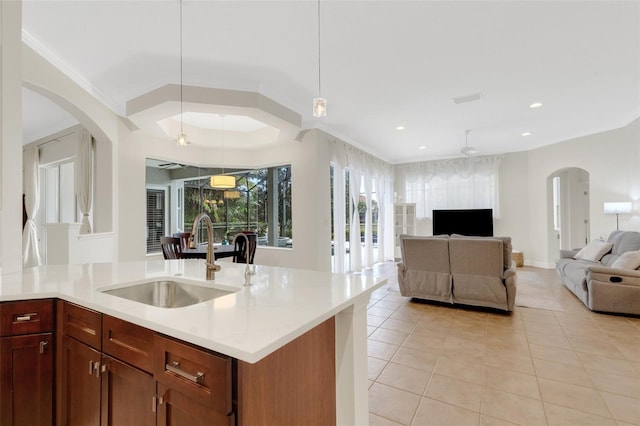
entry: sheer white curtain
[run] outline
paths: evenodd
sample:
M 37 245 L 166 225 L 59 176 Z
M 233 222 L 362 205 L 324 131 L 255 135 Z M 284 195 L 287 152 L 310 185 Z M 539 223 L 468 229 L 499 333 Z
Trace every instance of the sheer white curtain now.
M 343 142 L 333 141 L 330 147 L 331 159 L 333 170 L 333 245 L 334 261 L 333 272 L 359 271 L 364 267 L 372 266 L 375 262 L 393 259 L 394 254 L 393 239 L 393 166 Z M 365 199 L 366 209 L 364 224 L 364 244 L 361 239 L 361 224 L 358 206 L 360 201 L 361 191 Z M 373 219 L 373 201 L 375 197 L 378 204 L 378 219 L 376 224 Z M 349 227 L 348 263 L 345 255 L 347 248 L 345 239 L 347 219 Z M 348 192 L 349 196 L 348 205 L 344 205 L 347 192 L 345 174 L 349 176 Z M 373 226 L 377 224 L 377 243 L 373 241 Z
M 365 204 L 366 208 L 365 221 L 364 246 L 364 257 L 363 259 L 365 266 L 369 267 L 373 265 L 374 261 L 373 248 L 373 241 L 372 237 L 373 233 L 373 224 L 372 209 L 373 205 L 372 200 L 373 191 L 372 190 L 373 180 L 372 171 L 370 168 L 366 168 L 366 170 L 363 181 L 363 186 L 365 197 Z
M 401 180 L 404 194 L 404 202 L 411 203 L 416 203 L 416 217 L 421 218 L 430 218 L 434 209 L 492 208 L 495 217 L 499 217 L 499 174 L 500 156 L 482 156 L 475 157 L 407 164 L 396 166 L 397 176 Z
M 349 162 L 349 192 L 351 201 L 350 206 L 350 236 L 349 240 L 350 268 L 354 272 L 362 269 L 362 250 L 361 241 L 360 218 L 358 208 L 362 176 L 360 167 L 351 159 Z
M 376 191 L 378 199 L 378 206 L 379 210 L 378 215 L 378 249 L 376 261 L 381 262 L 394 258 L 394 248 L 393 211 L 393 201 L 392 197 L 393 191 L 393 176 L 391 172 L 391 167 L 385 172 L 383 169 L 376 182 Z
M 75 191 L 78 203 L 78 207 L 83 215 L 82 221 L 80 229 L 80 234 L 86 234 L 92 232 L 91 224 L 89 218 L 89 214 L 91 210 L 92 202 L 92 138 L 90 134 L 86 129 L 82 129 L 78 138 L 76 152 L 75 177 Z
M 34 219 L 38 211 L 40 199 L 39 160 L 39 152 L 37 147 L 31 147 L 23 152 L 23 185 L 25 197 L 25 205 L 27 220 L 23 232 L 22 250 L 23 254 L 23 266 L 27 268 L 41 265 L 41 261 L 38 246 L 37 228 Z
M 393 169 L 391 165 L 345 143 L 334 141 L 331 148 L 334 177 L 333 197 L 334 237 L 334 272 L 358 271 L 365 267 L 372 266 L 375 262 L 393 259 L 392 189 L 393 185 Z M 364 218 L 364 244 L 361 238 L 361 223 L 358 209 L 361 193 L 365 197 L 366 211 Z M 347 216 L 350 231 L 348 261 L 344 258 L 346 249 L 345 243 L 346 219 Z M 377 223 L 373 221 L 373 209 L 374 191 L 378 206 L 378 218 Z M 349 177 L 349 206 L 345 206 L 346 189 L 345 172 Z M 373 241 L 373 226 L 377 224 L 377 243 Z
M 331 146 L 331 160 L 333 168 L 333 237 L 332 241 L 333 265 L 333 271 L 342 273 L 346 272 L 347 268 L 345 264 L 346 244 L 346 207 L 345 202 L 346 194 L 345 187 L 346 185 L 344 164 L 346 163 L 344 155 L 344 146 L 333 143 Z

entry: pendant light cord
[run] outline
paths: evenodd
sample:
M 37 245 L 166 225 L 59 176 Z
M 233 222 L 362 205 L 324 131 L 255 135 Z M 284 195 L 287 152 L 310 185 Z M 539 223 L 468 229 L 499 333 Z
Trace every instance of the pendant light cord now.
M 225 173 L 225 135 L 226 131 L 225 124 L 225 115 L 221 113 L 222 127 L 222 148 L 221 152 L 222 168 L 222 175 L 226 174 Z
M 182 0 L 180 0 L 179 23 L 179 29 L 180 59 L 180 132 L 182 136 L 184 134 L 183 129 L 183 27 L 182 4 Z
M 320 0 L 317 0 L 317 18 L 318 26 L 317 31 L 318 29 L 318 96 L 321 97 L 321 41 L 321 36 L 320 13 Z

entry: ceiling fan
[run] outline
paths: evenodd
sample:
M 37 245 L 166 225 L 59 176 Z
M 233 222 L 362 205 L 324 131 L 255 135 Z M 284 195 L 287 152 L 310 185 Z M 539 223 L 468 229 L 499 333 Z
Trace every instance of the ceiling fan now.
M 468 145 L 468 135 L 470 132 L 470 130 L 465 130 L 465 146 L 460 149 L 460 153 L 464 155 L 465 156 L 471 156 L 476 154 L 480 152 L 475 148 Z
M 168 163 L 158 164 L 157 166 L 158 168 L 165 169 L 177 169 L 185 167 L 185 165 L 179 163 L 171 162 L 166 162 Z

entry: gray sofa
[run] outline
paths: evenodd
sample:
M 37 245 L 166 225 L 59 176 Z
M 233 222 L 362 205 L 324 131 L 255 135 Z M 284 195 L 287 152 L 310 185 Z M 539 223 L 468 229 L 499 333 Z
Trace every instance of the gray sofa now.
M 516 290 L 516 273 L 512 266 L 511 255 L 512 249 L 510 237 L 467 237 L 454 234 L 450 237 L 445 235 L 429 237 L 400 235 L 402 261 L 398 265 L 398 279 L 400 291 L 403 296 L 449 303 L 488 307 L 512 311 L 514 306 Z
M 563 284 L 577 296 L 590 310 L 597 311 L 640 315 L 640 270 L 634 269 L 612 268 L 613 263 L 625 252 L 640 250 L 640 233 L 629 231 L 613 231 L 606 241 L 612 244 L 611 250 L 598 261 L 592 261 L 581 259 L 574 259 L 579 250 L 560 250 L 560 257 L 556 263 L 556 270 Z

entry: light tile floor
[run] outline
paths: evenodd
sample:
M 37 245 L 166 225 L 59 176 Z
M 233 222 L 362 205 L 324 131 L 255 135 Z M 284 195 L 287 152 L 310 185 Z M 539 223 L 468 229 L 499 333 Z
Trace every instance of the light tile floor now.
M 559 426 L 580 425 L 615 426 L 640 425 L 640 318 L 593 313 L 561 284 L 554 270 L 525 267 L 517 271 L 534 271 L 544 279 L 547 290 L 565 311 L 557 311 L 516 307 L 513 313 L 412 302 L 398 292 L 395 263 L 388 262 L 362 272 L 387 277 L 388 283 L 373 293 L 368 309 L 369 405 L 371 425 L 436 425 L 457 426 L 540 425 Z

